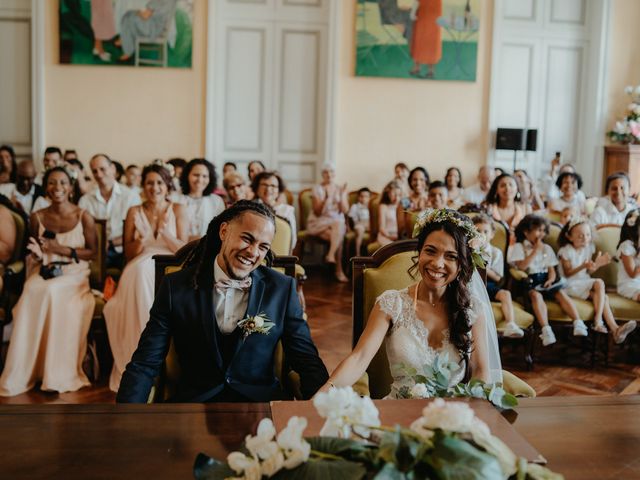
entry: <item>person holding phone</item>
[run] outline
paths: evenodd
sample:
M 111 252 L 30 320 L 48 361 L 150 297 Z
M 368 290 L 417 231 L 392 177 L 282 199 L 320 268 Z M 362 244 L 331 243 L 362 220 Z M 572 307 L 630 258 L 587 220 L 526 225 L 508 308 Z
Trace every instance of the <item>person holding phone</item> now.
M 31 390 L 39 381 L 41 390 L 59 392 L 74 391 L 91 384 L 82 369 L 82 361 L 86 352 L 87 335 L 94 309 L 94 299 L 89 286 L 89 261 L 95 258 L 97 245 L 94 221 L 90 214 L 69 201 L 73 186 L 72 178 L 63 167 L 54 167 L 46 172 L 43 178 L 43 184 L 51 201 L 51 206 L 30 215 L 31 235 L 28 246 L 31 253 L 29 260 L 30 266 L 22 294 L 14 310 L 14 325 L 9 345 L 5 367 L 0 378 L 0 396 L 13 396 Z

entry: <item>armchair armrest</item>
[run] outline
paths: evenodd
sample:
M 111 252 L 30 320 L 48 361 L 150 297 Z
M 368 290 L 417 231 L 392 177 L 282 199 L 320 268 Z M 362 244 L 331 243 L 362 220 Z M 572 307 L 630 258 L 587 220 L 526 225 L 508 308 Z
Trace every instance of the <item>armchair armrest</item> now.
M 525 271 L 518 269 L 512 266 L 509 270 L 510 275 L 513 280 L 518 281 L 523 280 L 528 277 L 528 275 Z

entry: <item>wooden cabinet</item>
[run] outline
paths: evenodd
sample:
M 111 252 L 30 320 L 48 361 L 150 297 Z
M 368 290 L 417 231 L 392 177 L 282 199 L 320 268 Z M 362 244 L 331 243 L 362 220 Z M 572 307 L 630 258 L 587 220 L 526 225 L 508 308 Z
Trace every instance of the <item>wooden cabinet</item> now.
M 629 174 L 631 182 L 630 193 L 636 193 L 640 192 L 640 145 L 607 145 L 605 148 L 605 160 L 603 180 L 603 194 L 607 176 L 619 171 L 623 171 Z

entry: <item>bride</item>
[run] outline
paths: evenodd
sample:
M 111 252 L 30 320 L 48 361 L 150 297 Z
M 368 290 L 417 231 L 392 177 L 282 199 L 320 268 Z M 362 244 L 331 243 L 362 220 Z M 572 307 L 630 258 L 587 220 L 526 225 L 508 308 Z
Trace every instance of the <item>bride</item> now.
M 415 223 L 414 234 L 418 241 L 417 256 L 410 271 L 418 271 L 420 278 L 418 283 L 401 290 L 388 290 L 379 296 L 369 316 L 366 327 L 353 352 L 343 360 L 320 391 L 325 391 L 332 387 L 351 386 L 361 377 L 386 337 L 386 351 L 390 367 L 401 363 L 422 370 L 423 365 L 432 365 L 438 355 L 447 354 L 449 360 L 458 364 L 451 377 L 451 386 L 474 377 L 489 383 L 502 382 L 501 367 L 494 319 L 486 289 L 476 269 L 476 265 L 483 266 L 479 250 L 484 241 L 469 218 L 453 210 L 441 209 L 424 211 Z M 398 391 L 400 379 L 395 377 L 391 397 Z

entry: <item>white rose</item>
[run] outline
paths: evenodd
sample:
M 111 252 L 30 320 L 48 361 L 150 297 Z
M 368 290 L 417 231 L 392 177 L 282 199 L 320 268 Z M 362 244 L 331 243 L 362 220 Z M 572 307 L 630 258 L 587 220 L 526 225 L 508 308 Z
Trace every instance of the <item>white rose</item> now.
M 259 424 L 256 436 L 248 435 L 245 439 L 245 445 L 252 455 L 253 457 L 263 459 L 268 458 L 275 454 L 278 450 L 278 446 L 273 440 L 276 432 L 272 422 L 270 419 L 264 418 Z
M 633 93 L 634 89 L 634 87 L 632 86 L 626 86 L 624 90 L 625 94 L 627 94 L 629 95 Z
M 306 418 L 293 416 L 289 419 L 287 427 L 280 432 L 277 436 L 277 442 L 280 448 L 284 450 L 285 457 L 284 468 L 289 469 L 295 468 L 308 460 L 311 448 L 309 443 L 306 442 L 302 436 L 302 434 L 307 425 Z
M 439 429 L 451 432 L 465 433 L 470 431 L 475 417 L 474 412 L 467 403 L 457 402 L 452 401 L 446 402 L 441 398 L 437 398 L 428 404 L 423 410 L 422 417 L 414 422 L 417 428 L 430 430 Z M 411 428 L 413 429 L 413 423 Z
M 283 468 L 284 462 L 284 458 L 283 453 L 278 449 L 274 454 L 263 460 L 260 465 L 261 468 L 261 472 L 263 476 L 271 477 Z
M 254 317 L 254 323 L 256 328 L 259 328 L 263 326 L 264 324 L 264 318 L 258 315 Z
M 227 458 L 227 462 L 232 470 L 233 470 L 238 474 L 243 474 L 244 472 L 243 478 L 250 480 L 260 480 L 262 476 L 261 469 L 259 462 L 253 458 L 247 456 L 240 452 L 231 452 Z
M 423 383 L 417 383 L 410 389 L 410 394 L 412 398 L 417 398 L 419 399 L 428 397 L 428 392 L 425 384 Z
M 376 426 L 380 425 L 378 411 L 369 397 L 360 398 L 358 394 L 350 387 L 345 387 L 341 388 L 334 388 L 327 392 L 320 393 L 314 397 L 314 405 L 319 415 L 327 420 L 319 435 L 349 437 L 353 425 L 360 425 L 357 429 L 358 433 L 363 432 L 368 436 L 368 430 L 361 425 Z

